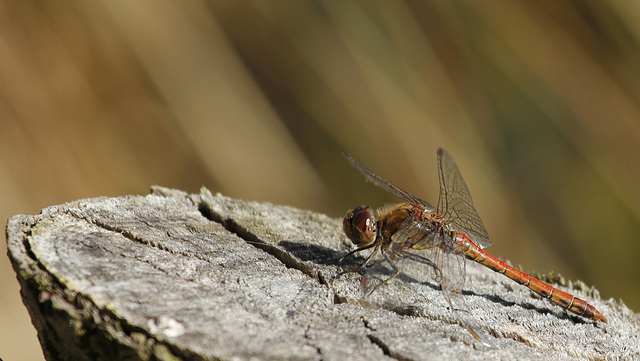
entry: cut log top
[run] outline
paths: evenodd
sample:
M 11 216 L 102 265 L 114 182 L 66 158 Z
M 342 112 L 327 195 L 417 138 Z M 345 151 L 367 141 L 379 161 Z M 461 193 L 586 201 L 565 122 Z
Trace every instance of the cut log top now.
M 620 302 L 601 300 L 596 290 L 590 289 L 580 282 L 570 284 L 571 292 L 595 305 L 610 320 L 608 324 L 589 321 L 570 314 L 502 276 L 468 261 L 464 299 L 480 326 L 500 348 L 490 350 L 479 343 L 455 320 L 437 286 L 428 279 L 418 263 L 401 264 L 403 274 L 368 297 L 363 297 L 360 273 L 337 275 L 343 270 L 355 267 L 361 259 L 352 256 L 337 262 L 352 247 L 341 231 L 341 220 L 289 207 L 231 199 L 204 189 L 197 195 L 155 186 L 150 195 L 81 200 L 47 208 L 35 216 L 18 215 L 8 220 L 7 233 L 9 254 L 22 287 L 21 291 L 48 360 L 184 359 L 195 360 L 233 359 L 368 360 L 391 359 L 415 360 L 444 359 L 486 360 L 491 359 L 533 360 L 550 359 L 640 359 L 640 335 L 637 316 Z M 368 271 L 368 278 L 385 278 L 390 271 L 381 265 Z

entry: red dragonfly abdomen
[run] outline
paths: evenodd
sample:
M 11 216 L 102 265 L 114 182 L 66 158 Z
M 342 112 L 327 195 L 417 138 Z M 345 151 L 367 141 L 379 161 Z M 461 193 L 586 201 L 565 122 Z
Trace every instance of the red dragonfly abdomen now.
M 516 282 L 525 286 L 534 292 L 556 304 L 566 309 L 583 317 L 603 322 L 607 322 L 606 318 L 593 306 L 589 304 L 585 301 L 535 278 L 526 273 L 515 268 L 498 259 L 480 248 L 467 237 L 463 234 L 455 232 L 455 239 L 460 245 L 466 257 L 508 277 Z

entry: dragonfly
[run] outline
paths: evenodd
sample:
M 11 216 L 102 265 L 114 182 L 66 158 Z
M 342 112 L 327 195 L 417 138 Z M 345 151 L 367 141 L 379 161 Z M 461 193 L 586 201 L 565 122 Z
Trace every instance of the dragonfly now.
M 405 191 L 374 173 L 347 153 L 343 152 L 345 159 L 365 176 L 367 180 L 407 202 L 376 212 L 364 204 L 348 212 L 343 221 L 343 228 L 346 235 L 357 248 L 344 257 L 372 248 L 371 253 L 358 267 L 342 272 L 342 274 L 362 270 L 370 265 L 379 253 L 395 272 L 369 292 L 374 291 L 397 276 L 401 272 L 394 262 L 395 258 L 406 259 L 425 264 L 430 277 L 438 284 L 455 317 L 472 335 L 486 346 L 495 348 L 495 343 L 483 333 L 471 313 L 467 310 L 462 293 L 466 274 L 465 267 L 467 258 L 502 274 L 565 309 L 585 318 L 606 323 L 607 319 L 596 308 L 585 301 L 535 278 L 498 259 L 484 250 L 492 245 L 487 232 L 473 204 L 470 193 L 453 159 L 448 152 L 441 148 L 437 152 L 437 159 L 440 190 L 437 209 L 425 201 Z

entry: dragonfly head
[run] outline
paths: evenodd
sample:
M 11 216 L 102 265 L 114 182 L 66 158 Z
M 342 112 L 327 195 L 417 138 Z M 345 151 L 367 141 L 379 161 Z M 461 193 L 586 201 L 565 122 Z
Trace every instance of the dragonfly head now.
M 376 239 L 377 233 L 377 223 L 375 217 L 371 208 L 365 205 L 362 205 L 348 212 L 343 221 L 343 228 L 345 233 L 348 237 L 356 246 L 361 247 L 369 245 Z

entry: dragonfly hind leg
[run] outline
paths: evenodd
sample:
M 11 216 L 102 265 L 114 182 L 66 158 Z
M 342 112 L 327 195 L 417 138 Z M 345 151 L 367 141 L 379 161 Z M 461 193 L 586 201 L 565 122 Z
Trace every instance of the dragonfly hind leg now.
M 388 282 L 396 277 L 400 272 L 399 268 L 398 268 L 392 260 L 392 257 L 387 254 L 386 252 L 382 252 L 384 258 L 391 267 L 393 270 L 393 275 L 389 277 L 376 286 L 372 289 L 366 293 L 365 297 L 367 297 L 373 293 L 375 291 Z
M 400 272 L 399 268 L 392 262 L 393 255 L 390 256 L 387 252 L 381 251 L 379 245 L 372 244 L 367 246 L 359 248 L 355 250 L 350 252 L 341 258 L 340 260 L 342 260 L 350 255 L 369 248 L 375 247 L 369 256 L 359 266 L 352 269 L 346 270 L 338 274 L 338 277 L 344 274 L 358 271 L 364 269 L 372 264 L 372 261 L 374 257 L 378 252 L 382 253 L 385 260 L 391 267 L 393 271 L 393 275 L 389 277 L 376 286 L 371 290 L 366 293 L 365 298 L 371 294 L 380 287 L 397 276 Z

